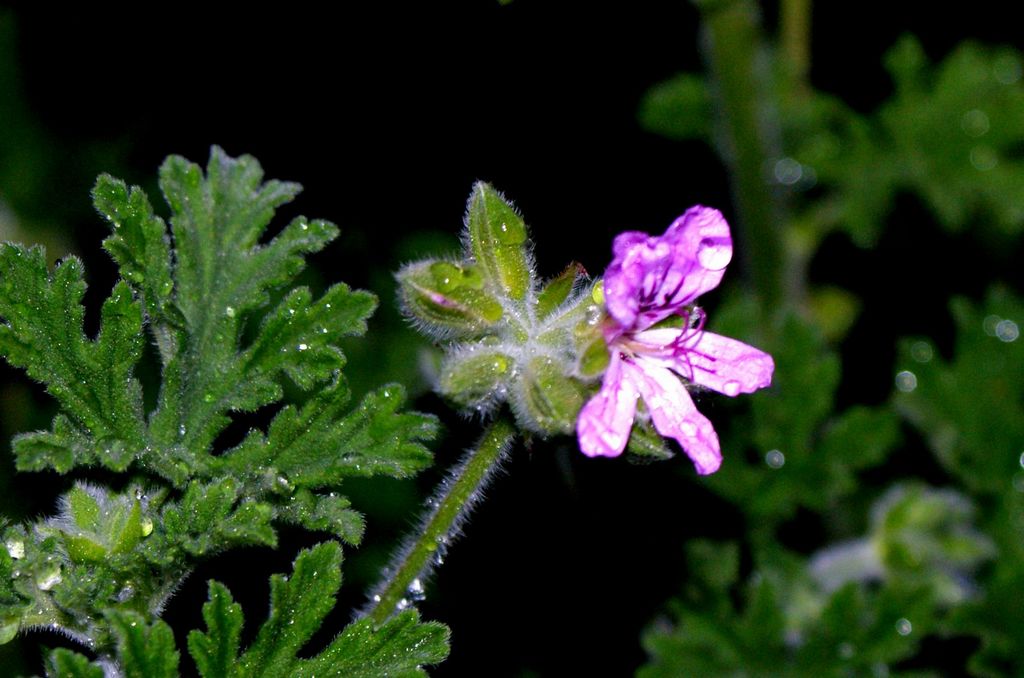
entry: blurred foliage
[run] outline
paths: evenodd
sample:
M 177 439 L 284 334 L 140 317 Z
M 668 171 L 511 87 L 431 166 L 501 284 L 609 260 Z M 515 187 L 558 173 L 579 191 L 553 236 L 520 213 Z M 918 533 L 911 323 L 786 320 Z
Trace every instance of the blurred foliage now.
M 773 92 L 780 94 L 775 102 L 785 155 L 768 159 L 763 178 L 781 191 L 811 197 L 793 217 L 792 236 L 809 241 L 803 247 L 811 247 L 834 228 L 847 232 L 860 246 L 869 247 L 876 243 L 898 191 L 911 191 L 924 200 L 942 227 L 958 231 L 977 224 L 998 236 L 1017 236 L 1024 228 L 1024 210 L 1019 201 L 1019 190 L 1024 181 L 1024 161 L 1020 156 L 1020 141 L 1024 134 L 1024 87 L 1021 56 L 1015 51 L 966 43 L 937 65 L 930 64 L 918 40 L 906 35 L 885 57 L 895 89 L 894 95 L 874 112 L 862 116 L 831 94 L 811 89 L 792 94 L 783 65 L 773 61 Z M 704 77 L 695 74 L 681 74 L 653 88 L 641 103 L 639 117 L 645 128 L 674 139 L 716 139 L 720 149 L 724 141 L 713 130 L 715 100 Z
M 973 511 L 970 502 L 961 494 L 917 485 L 895 486 L 875 502 L 871 529 L 862 538 L 830 546 L 813 555 L 809 562 L 772 544 L 755 552 L 756 570 L 741 585 L 737 544 L 696 541 L 688 547 L 690 575 L 683 598 L 670 604 L 670 619 L 654 623 L 643 638 L 652 659 L 639 676 L 725 675 L 778 676 L 916 675 L 900 665 L 919 651 L 921 639 L 930 633 L 951 630 L 950 611 L 974 592 L 973 572 L 994 553 L 990 540 L 972 526 Z M 741 599 L 739 607 L 729 601 Z
M 1024 356 L 1024 301 L 1005 285 L 993 284 L 983 302 L 957 297 L 950 304 L 956 333 L 952 354 L 945 356 L 938 337 L 901 339 L 888 401 L 867 404 L 840 398 L 842 351 L 864 350 L 847 340 L 863 303 L 847 290 L 825 284 L 770 308 L 751 292 L 735 293 L 711 316 L 712 330 L 751 339 L 777 359 L 773 388 L 749 397 L 747 406 L 726 406 L 731 418 L 722 446 L 734 453 L 706 484 L 742 511 L 748 531 L 745 539 L 728 543 L 690 542 L 686 586 L 643 637 L 649 660 L 638 676 L 761 676 L 1024 675 L 1024 625 L 1018 607 L 1024 596 Z M 747 103 L 759 112 L 737 111 L 717 78 L 753 77 L 757 70 L 734 52 L 714 51 L 719 12 L 757 38 L 760 29 L 751 3 L 739 0 L 720 6 L 699 2 L 708 24 L 711 76 L 683 73 L 649 90 L 638 111 L 642 126 L 672 139 L 710 142 L 733 171 L 734 191 L 750 190 L 735 174 L 743 172 L 734 150 L 739 141 L 761 140 L 762 176 L 786 221 L 778 231 L 793 292 L 808 285 L 806 268 L 829 232 L 842 232 L 861 248 L 877 247 L 901 194 L 914 195 L 939 230 L 971 234 L 994 259 L 1016 246 L 1024 229 L 1024 158 L 1024 86 L 1019 52 L 966 42 L 933 64 L 916 38 L 905 35 L 884 58 L 893 84 L 892 96 L 868 114 L 859 114 L 835 95 L 812 89 L 784 49 L 762 45 L 770 87 L 751 86 Z M 939 467 L 907 468 L 908 449 L 923 441 Z M 948 653 L 934 653 L 937 639 L 973 639 Z M 745 231 L 758 257 L 766 231 Z M 755 117 L 769 131 L 758 134 L 741 127 Z M 921 475 L 946 487 L 899 480 Z M 880 496 L 871 489 L 880 480 L 891 485 Z
M 741 450 L 749 446 L 762 452 L 751 459 L 736 455 L 708 480 L 710 487 L 741 506 L 750 517 L 754 538 L 769 540 L 780 523 L 794 516 L 798 508 L 826 511 L 858 488 L 857 472 L 881 463 L 900 440 L 898 417 L 890 408 L 858 405 L 836 413 L 835 395 L 841 378 L 839 354 L 826 343 L 819 328 L 792 312 L 775 318 L 752 298 L 736 298 L 719 308 L 713 317 L 713 329 L 726 335 L 747 337 L 775 357 L 776 369 L 771 389 L 751 396 L 749 411 L 736 412 L 723 443 L 723 449 Z
M 1021 462 L 1024 458 L 1024 341 L 1020 341 L 1020 322 L 1024 317 L 1024 302 L 1005 288 L 997 287 L 990 291 L 984 305 L 976 305 L 963 298 L 954 299 L 951 307 L 958 331 L 953 360 L 945 361 L 928 339 L 903 340 L 898 361 L 896 408 L 922 432 L 943 467 L 962 484 L 977 494 L 997 497 L 1016 487 L 1023 490 Z

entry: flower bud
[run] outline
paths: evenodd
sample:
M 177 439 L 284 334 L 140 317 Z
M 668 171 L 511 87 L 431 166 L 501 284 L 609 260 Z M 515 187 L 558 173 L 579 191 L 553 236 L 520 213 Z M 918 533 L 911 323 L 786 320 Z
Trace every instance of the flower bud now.
M 484 280 L 477 268 L 444 261 L 431 261 L 427 260 L 406 266 L 397 274 L 402 302 L 407 312 L 427 329 L 435 332 L 440 336 L 479 334 L 500 319 L 503 313 L 500 303 L 484 289 Z
M 525 223 L 510 204 L 489 184 L 478 182 L 474 187 L 468 206 L 467 221 L 468 239 L 472 255 L 484 275 L 494 288 L 514 300 L 524 300 L 531 283 L 531 267 L 527 247 L 527 235 Z
M 574 430 L 576 417 L 583 403 L 584 393 L 582 384 L 566 375 L 555 361 L 546 357 L 538 357 L 530 360 L 519 383 L 521 400 L 516 403 L 516 414 L 521 423 L 531 423 L 530 428 L 544 436 L 559 433 L 568 433 Z
M 127 495 L 112 495 L 93 487 L 77 484 L 63 499 L 64 510 L 60 516 L 48 522 L 47 527 L 59 533 L 64 542 L 71 560 L 77 562 L 101 562 L 111 554 L 124 553 L 134 548 L 143 536 L 143 522 L 140 504 L 135 498 Z
M 447 356 L 441 366 L 439 389 L 440 393 L 461 406 L 483 409 L 497 402 L 505 395 L 507 388 L 507 381 L 513 372 L 513 360 L 499 351 L 478 346 L 472 346 Z
M 537 296 L 537 303 L 536 310 L 538 317 L 542 319 L 548 316 L 568 299 L 577 285 L 577 281 L 585 276 L 585 271 L 581 265 L 574 262 L 567 267 L 562 273 L 548 281 Z

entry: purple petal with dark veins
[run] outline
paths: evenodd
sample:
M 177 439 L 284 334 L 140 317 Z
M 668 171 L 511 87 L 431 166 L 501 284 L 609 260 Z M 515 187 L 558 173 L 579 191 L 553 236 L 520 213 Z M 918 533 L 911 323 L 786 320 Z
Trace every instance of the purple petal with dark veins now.
M 626 376 L 624 381 L 634 381 L 648 409 L 656 429 L 661 435 L 675 439 L 693 462 L 699 474 L 706 475 L 717 471 L 722 461 L 719 440 L 711 422 L 696 409 L 691 397 L 678 377 L 669 370 L 638 357 L 633 364 L 625 363 Z
M 617 456 L 622 453 L 629 439 L 635 415 L 638 392 L 634 384 L 626 378 L 623 370 L 624 362 L 617 352 L 613 356 L 605 373 L 601 389 L 582 407 L 577 420 L 577 434 L 581 451 L 588 456 Z
M 774 361 L 770 355 L 749 345 L 731 338 L 704 331 L 698 332 L 668 328 L 637 333 L 632 339 L 640 345 L 638 349 L 659 365 L 670 368 L 688 380 L 729 396 L 752 392 L 770 385 L 774 369 Z
M 717 286 L 732 255 L 732 242 L 727 222 L 717 210 L 696 205 L 677 219 L 662 236 L 650 237 L 638 232 L 626 232 L 617 237 L 613 247 L 614 258 L 605 275 L 604 282 L 605 303 L 610 315 L 624 328 L 642 330 L 675 313 L 683 306 L 690 303 L 702 293 Z

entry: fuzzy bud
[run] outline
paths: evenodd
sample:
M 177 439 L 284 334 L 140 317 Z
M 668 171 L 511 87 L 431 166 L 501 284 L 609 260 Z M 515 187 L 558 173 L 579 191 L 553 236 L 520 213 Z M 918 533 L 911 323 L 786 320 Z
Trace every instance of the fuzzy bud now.
M 112 554 L 123 553 L 132 550 L 143 537 L 143 519 L 140 504 L 133 496 L 108 494 L 105 490 L 78 483 L 62 500 L 63 510 L 60 516 L 47 522 L 47 529 L 55 529 L 63 539 L 69 556 L 74 562 L 101 562 Z
M 480 333 L 502 318 L 503 312 L 501 304 L 484 289 L 484 281 L 477 267 L 448 262 L 427 260 L 406 266 L 397 274 L 402 302 L 406 312 L 422 325 L 424 329 L 431 331 L 442 337 L 467 335 Z
M 439 388 L 440 393 L 460 406 L 483 409 L 500 400 L 507 387 L 507 382 L 513 372 L 513 363 L 510 357 L 497 350 L 473 346 L 447 356 L 441 366 Z
M 496 289 L 503 291 L 511 300 L 523 300 L 531 285 L 531 263 L 527 248 L 527 233 L 524 221 L 498 191 L 485 182 L 478 182 L 474 187 L 467 209 L 467 231 L 471 253 L 484 275 Z
M 549 358 L 538 357 L 530 360 L 520 382 L 521 398 L 517 412 L 519 419 L 531 422 L 530 428 L 547 435 L 571 432 L 575 425 L 576 418 L 583 403 L 585 393 L 582 384 L 565 373 L 562 365 Z

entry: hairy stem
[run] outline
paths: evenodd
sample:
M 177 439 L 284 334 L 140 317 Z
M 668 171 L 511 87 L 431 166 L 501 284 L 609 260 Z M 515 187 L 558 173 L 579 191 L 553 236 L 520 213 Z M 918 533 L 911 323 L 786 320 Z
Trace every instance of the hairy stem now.
M 395 612 L 404 608 L 422 592 L 422 579 L 444 554 L 445 550 L 509 449 L 515 436 L 515 429 L 506 419 L 498 419 L 487 428 L 475 449 L 469 450 L 429 502 L 430 509 L 423 520 L 422 527 L 402 549 L 390 570 L 390 577 L 384 580 L 371 596 L 371 606 L 363 613 L 379 627 Z

